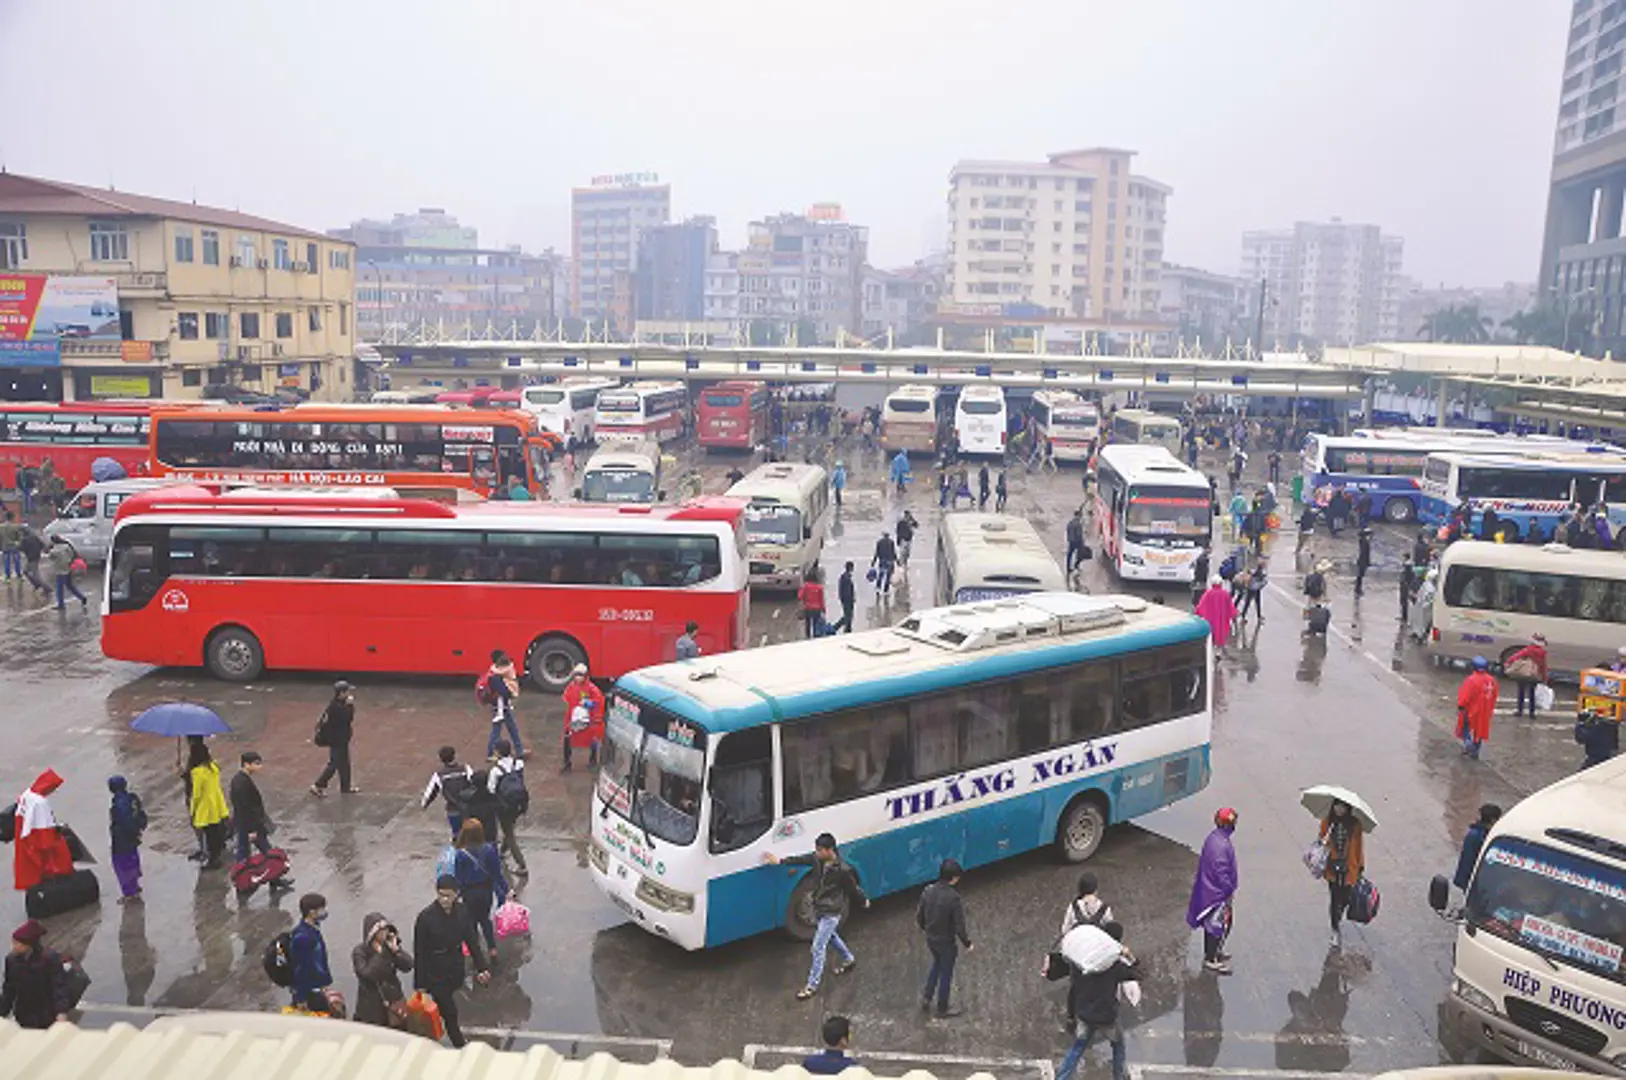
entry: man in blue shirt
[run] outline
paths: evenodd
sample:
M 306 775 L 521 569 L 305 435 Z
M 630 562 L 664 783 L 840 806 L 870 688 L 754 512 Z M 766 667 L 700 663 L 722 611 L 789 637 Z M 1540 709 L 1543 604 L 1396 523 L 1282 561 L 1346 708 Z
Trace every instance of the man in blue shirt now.
M 315 1012 L 329 1012 L 329 1004 L 325 991 L 333 982 L 328 962 L 325 944 L 319 925 L 327 916 L 325 897 L 320 894 L 310 893 L 301 897 L 299 904 L 301 920 L 291 932 L 289 953 L 292 970 L 292 1005 Z
M 892 461 L 890 469 L 891 478 L 897 490 L 901 495 L 905 490 L 907 480 L 910 474 L 910 466 L 906 452 L 900 449 Z
M 810 1055 L 804 1059 L 803 1066 L 807 1072 L 819 1075 L 833 1075 L 858 1064 L 857 1059 L 847 1053 L 851 1039 L 851 1022 L 846 1016 L 832 1015 L 825 1020 L 822 1027 L 822 1035 L 826 1049 L 820 1053 Z

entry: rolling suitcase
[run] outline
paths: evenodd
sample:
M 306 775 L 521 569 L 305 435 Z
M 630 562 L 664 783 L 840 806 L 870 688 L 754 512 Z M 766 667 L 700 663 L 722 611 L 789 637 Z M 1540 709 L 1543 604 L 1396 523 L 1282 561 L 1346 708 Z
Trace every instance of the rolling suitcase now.
M 95 874 L 89 870 L 76 870 L 68 874 L 46 879 L 25 892 L 25 909 L 30 918 L 45 918 L 94 903 L 99 900 L 99 885 Z
M 235 864 L 230 873 L 231 882 L 240 896 L 245 897 L 252 895 L 261 885 L 276 881 L 288 873 L 289 863 L 287 853 L 281 848 L 272 848 L 268 853 L 252 852 L 248 859 Z

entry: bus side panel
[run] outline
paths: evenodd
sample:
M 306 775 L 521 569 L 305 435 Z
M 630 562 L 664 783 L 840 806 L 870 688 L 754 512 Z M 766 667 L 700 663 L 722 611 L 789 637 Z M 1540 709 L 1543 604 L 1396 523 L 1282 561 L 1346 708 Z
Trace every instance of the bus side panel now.
M 805 872 L 805 868 L 761 865 L 711 880 L 706 884 L 706 917 L 705 946 L 714 947 L 782 927 L 791 892 Z

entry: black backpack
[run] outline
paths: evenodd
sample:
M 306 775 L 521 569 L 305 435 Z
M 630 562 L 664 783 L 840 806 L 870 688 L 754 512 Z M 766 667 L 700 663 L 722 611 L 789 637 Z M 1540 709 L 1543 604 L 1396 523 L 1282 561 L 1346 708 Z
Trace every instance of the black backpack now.
M 1304 593 L 1313 598 L 1317 598 L 1323 595 L 1325 590 L 1325 577 L 1320 571 L 1312 571 L 1304 580 Z
M 465 766 L 449 766 L 440 772 L 441 793 L 449 808 L 457 812 L 460 816 L 464 815 L 475 784 Z
M 506 814 L 517 816 L 524 814 L 528 810 L 529 798 L 522 771 L 515 769 L 501 773 L 498 779 L 495 793 L 501 808 Z
M 293 982 L 293 973 L 291 953 L 291 932 L 283 932 L 272 939 L 265 948 L 262 955 L 262 965 L 271 982 L 280 987 L 291 987 Z

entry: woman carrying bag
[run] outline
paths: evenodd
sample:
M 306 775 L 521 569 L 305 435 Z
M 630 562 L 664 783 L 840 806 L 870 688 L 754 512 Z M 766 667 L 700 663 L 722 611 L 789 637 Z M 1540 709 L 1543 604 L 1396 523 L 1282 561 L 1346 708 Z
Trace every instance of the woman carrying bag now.
M 1535 718 L 1537 711 L 1537 687 L 1548 682 L 1549 674 L 1545 635 L 1537 633 L 1531 635 L 1531 642 L 1509 657 L 1504 669 L 1505 674 L 1517 684 L 1517 704 L 1515 717 L 1524 716 L 1527 703 L 1530 717 Z
M 397 929 L 380 913 L 372 912 L 365 917 L 362 940 L 353 950 L 351 959 L 359 983 L 353 1019 L 360 1023 L 405 1029 L 407 1018 L 404 990 L 400 978 L 401 973 L 412 971 L 414 963 L 411 954 L 402 946 Z
M 1329 945 L 1334 948 L 1341 948 L 1341 925 L 1355 888 L 1365 870 L 1364 851 L 1364 828 L 1348 804 L 1342 801 L 1334 801 L 1320 826 L 1320 839 L 1326 850 L 1326 865 L 1322 875 L 1329 888 L 1329 914 L 1331 930 Z

